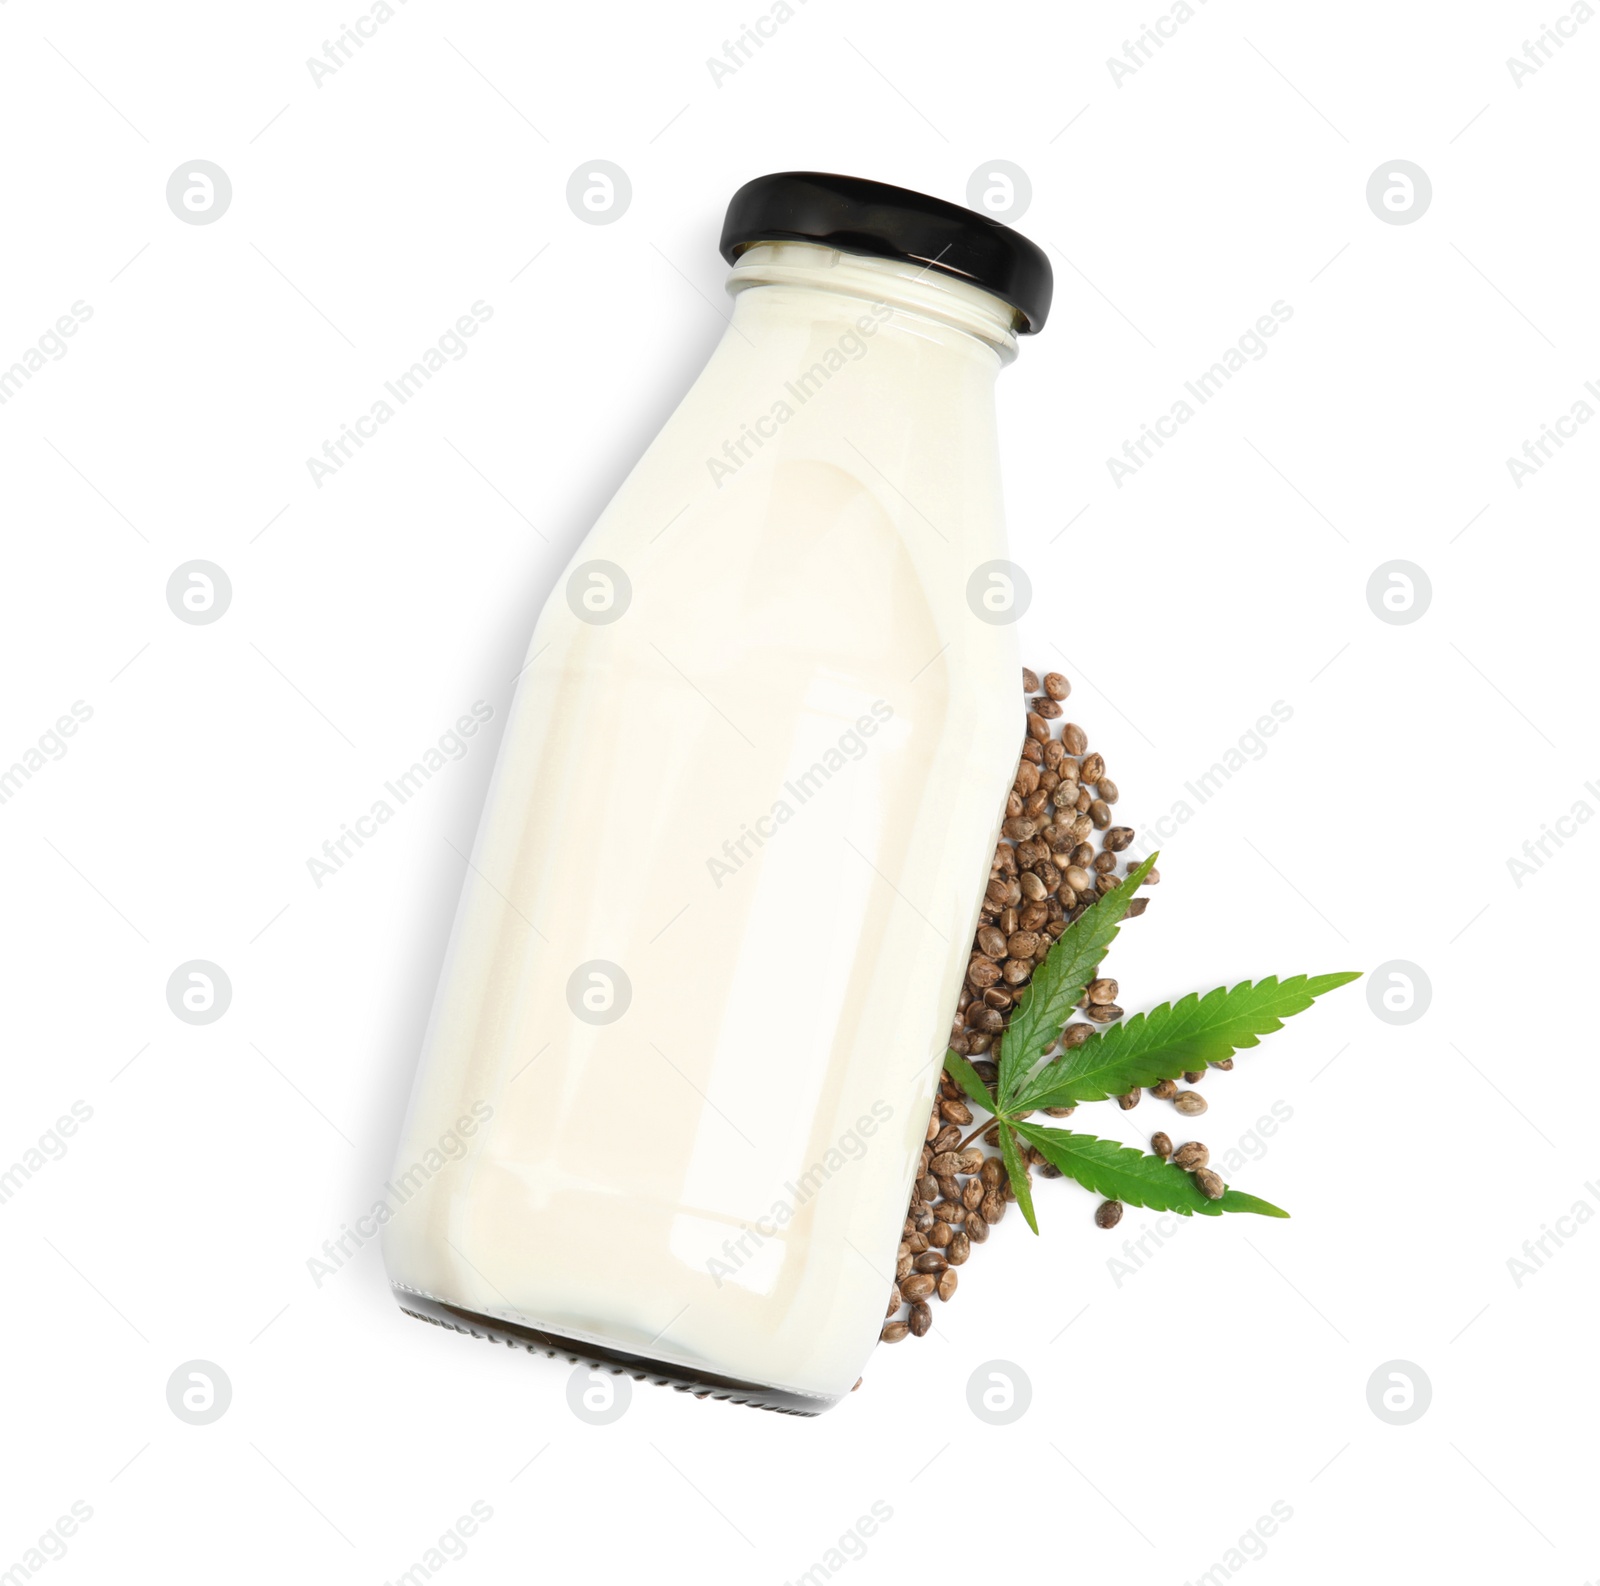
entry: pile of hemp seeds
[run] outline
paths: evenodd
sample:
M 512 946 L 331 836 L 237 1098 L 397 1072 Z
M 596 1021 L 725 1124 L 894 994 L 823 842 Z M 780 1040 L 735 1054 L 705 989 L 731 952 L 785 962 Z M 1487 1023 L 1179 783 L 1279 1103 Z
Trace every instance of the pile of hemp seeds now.
M 1121 792 L 1080 726 L 1064 719 L 1071 683 L 1058 672 L 1039 675 L 1025 668 L 1021 679 L 1028 698 L 1027 732 L 1003 820 L 949 1044 L 968 1058 L 983 1081 L 993 1087 L 999 1071 L 990 1054 L 1019 997 L 1056 937 L 1124 879 L 1116 872 L 1136 833 L 1113 820 Z M 958 1272 L 1016 1197 L 999 1150 L 997 1125 L 978 1125 L 961 1088 L 943 1072 L 906 1217 L 881 1340 L 890 1343 L 927 1334 L 932 1326 L 931 1298 L 949 1301 L 957 1290 Z M 1062 1031 L 1061 1046 L 1070 1051 L 1122 1016 L 1117 980 L 1099 977 L 1088 986 L 1076 1017 Z M 1149 1142 L 1154 1154 L 1192 1172 L 1205 1194 L 1223 1193 L 1204 1144 L 1190 1141 L 1175 1148 L 1167 1132 L 1156 1131 Z M 1201 1093 L 1166 1079 L 1149 1091 L 1188 1119 L 1207 1111 Z M 1093 1219 L 1102 1230 L 1117 1226 L 1124 1208 L 1115 1200 L 1099 1203 Z M 1030 1146 L 1025 1167 L 1047 1179 L 1063 1176 Z M 1137 1105 L 1143 1092 L 1137 1089 L 1115 1099 L 1124 1111 Z M 1142 895 L 1131 902 L 1126 919 L 1144 914 L 1150 900 Z M 1050 1118 L 1070 1117 L 1075 1107 L 1043 1109 Z M 1183 1075 L 1189 1088 L 1203 1079 L 1202 1071 Z M 1152 868 L 1143 885 L 1157 885 L 1160 873 Z M 1230 1070 L 1232 1058 L 1211 1066 Z

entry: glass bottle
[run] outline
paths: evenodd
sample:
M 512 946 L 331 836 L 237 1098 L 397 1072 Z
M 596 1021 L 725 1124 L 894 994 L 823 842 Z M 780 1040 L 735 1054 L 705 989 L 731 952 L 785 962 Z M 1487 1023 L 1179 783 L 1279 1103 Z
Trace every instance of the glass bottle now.
M 391 1185 L 385 1261 L 401 1307 L 426 1319 L 700 1392 L 803 1414 L 825 1410 L 854 1384 L 885 1317 L 904 1218 L 1024 726 L 995 437 L 994 379 L 1049 308 L 1050 267 L 1035 245 L 985 217 L 921 195 L 850 178 L 793 172 L 748 183 L 728 211 L 731 323 L 702 373 L 574 555 L 537 618 L 455 921 Z

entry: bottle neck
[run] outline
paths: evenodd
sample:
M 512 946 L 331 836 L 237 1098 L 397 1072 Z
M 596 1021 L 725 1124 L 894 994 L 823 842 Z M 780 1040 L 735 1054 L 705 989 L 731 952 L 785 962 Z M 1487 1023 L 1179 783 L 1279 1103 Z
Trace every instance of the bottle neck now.
M 927 266 L 836 250 L 815 243 L 786 241 L 751 245 L 740 254 L 727 281 L 727 290 L 735 299 L 735 323 L 737 327 L 741 300 L 755 288 L 780 287 L 837 297 L 837 315 L 849 321 L 867 305 L 885 305 L 897 313 L 956 330 L 990 348 L 1003 366 L 1016 357 L 1018 312 L 991 293 Z

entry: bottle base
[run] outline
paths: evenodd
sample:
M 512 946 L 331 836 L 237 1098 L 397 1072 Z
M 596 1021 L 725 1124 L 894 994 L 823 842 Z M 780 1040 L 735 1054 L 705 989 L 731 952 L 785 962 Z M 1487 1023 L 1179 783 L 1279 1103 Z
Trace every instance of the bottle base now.
M 479 1313 L 394 1285 L 391 1290 L 402 1312 L 417 1319 L 496 1343 L 570 1361 L 689 1393 L 698 1398 L 711 1398 L 775 1412 L 814 1417 L 838 1403 L 837 1397 L 806 1395 L 637 1355 Z

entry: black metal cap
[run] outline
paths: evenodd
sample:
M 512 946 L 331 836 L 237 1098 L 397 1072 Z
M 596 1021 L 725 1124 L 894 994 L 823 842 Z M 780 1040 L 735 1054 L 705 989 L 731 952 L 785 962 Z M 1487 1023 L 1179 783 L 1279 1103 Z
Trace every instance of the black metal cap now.
M 1046 253 L 1023 235 L 981 214 L 934 197 L 860 178 L 813 172 L 785 172 L 758 177 L 738 189 L 728 206 L 719 252 L 732 265 L 742 247 L 758 242 L 809 241 L 844 251 L 912 262 L 976 285 L 1009 303 L 1022 316 L 1021 333 L 1040 331 L 1048 315 L 1053 289 L 1053 274 Z

